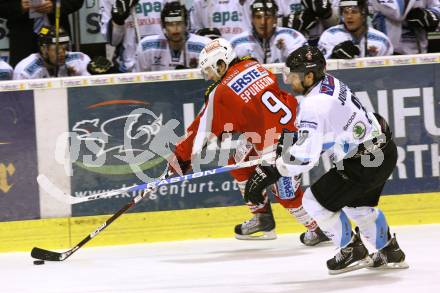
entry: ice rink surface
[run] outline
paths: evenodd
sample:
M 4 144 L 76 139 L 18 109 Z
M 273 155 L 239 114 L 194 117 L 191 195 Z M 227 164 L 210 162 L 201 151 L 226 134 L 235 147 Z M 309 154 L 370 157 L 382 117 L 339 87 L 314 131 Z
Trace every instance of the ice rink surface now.
M 411 267 L 405 270 L 373 271 L 365 269 L 335 276 L 328 275 L 325 263 L 327 259 L 333 257 L 336 252 L 335 248 L 329 244 L 316 247 L 305 247 L 299 241 L 297 234 L 279 235 L 278 240 L 266 241 L 241 241 L 233 239 L 217 239 L 96 248 L 82 248 L 64 262 L 48 262 L 44 265 L 34 265 L 29 253 L 18 253 L 0 254 L 0 292 L 5 293 L 25 292 L 64 293 L 162 292 L 226 293 L 233 292 L 280 292 L 302 292 L 306 293 L 325 292 L 399 292 L 440 292 L 440 225 L 396 227 L 391 232 L 396 232 L 399 243 L 407 255 L 407 262 Z

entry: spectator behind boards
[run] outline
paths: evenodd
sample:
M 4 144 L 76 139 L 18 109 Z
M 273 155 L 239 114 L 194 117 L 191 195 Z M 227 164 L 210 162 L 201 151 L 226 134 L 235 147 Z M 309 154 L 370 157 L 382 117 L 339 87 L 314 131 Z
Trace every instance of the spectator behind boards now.
M 134 68 L 136 48 L 141 38 L 151 35 L 162 33 L 160 14 L 164 4 L 170 0 L 100 0 L 101 22 L 101 33 L 110 45 L 116 48 L 113 61 L 118 72 L 131 72 Z
M 337 4 L 338 0 L 279 0 L 280 8 L 280 14 L 282 17 L 282 25 L 299 31 L 307 38 L 309 44 L 316 46 L 321 35 L 325 29 L 338 23 L 338 6 Z
M 393 47 L 387 36 L 381 32 L 369 27 L 367 23 L 368 11 L 368 5 L 367 0 L 341 0 L 339 5 L 343 23 L 332 27 L 326 30 L 322 35 L 318 44 L 319 48 L 326 58 L 343 59 L 350 59 L 360 57 L 370 57 L 392 55 L 393 51 Z
M 427 33 L 434 31 L 439 27 L 440 11 L 440 2 L 437 0 L 409 0 L 405 1 L 397 0 L 369 0 L 375 13 L 373 19 L 373 25 L 377 30 L 381 31 L 387 35 L 393 44 L 395 54 L 411 54 L 426 53 L 428 46 Z M 408 3 L 402 7 L 402 2 Z
M 14 67 L 19 62 L 30 54 L 38 52 L 38 33 L 43 25 L 55 25 L 55 0 L 42 0 L 40 5 L 32 6 L 32 0 L 0 0 L 0 17 L 7 20 L 7 27 L 9 31 L 9 45 L 10 65 Z M 65 28 L 70 36 L 70 27 L 68 18 L 69 14 L 79 10 L 83 6 L 84 0 L 61 0 L 60 17 L 60 26 Z M 36 18 L 30 18 L 33 14 L 30 15 L 30 10 L 39 13 Z
M 277 27 L 277 19 L 278 7 L 274 0 L 255 0 L 250 7 L 252 18 L 252 29 L 241 34 L 233 38 L 231 42 L 236 52 L 238 57 L 250 56 L 256 59 L 261 63 L 271 63 L 284 62 L 289 54 L 296 49 L 307 43 L 305 37 L 300 33 L 292 29 Z
M 233 37 L 251 28 L 248 9 L 243 0 L 231 0 L 227 1 L 221 0 L 212 0 L 208 1 L 204 0 L 194 0 L 193 5 L 190 11 L 190 28 L 191 32 L 196 32 L 204 28 L 215 28 L 220 29 L 221 37 L 229 40 Z
M 54 77 L 77 76 L 83 76 L 90 75 L 87 70 L 87 66 L 91 59 L 86 54 L 79 52 L 70 52 L 70 39 L 67 33 L 64 29 L 60 28 L 57 49 L 57 43 L 55 27 L 51 26 L 43 26 L 40 31 L 38 38 L 39 49 L 40 53 L 33 53 L 18 63 L 14 70 L 14 74 L 13 79 L 33 79 Z
M 135 70 L 136 72 L 147 71 L 155 71 L 175 69 L 194 68 L 198 67 L 199 53 L 210 40 L 209 38 L 189 33 L 187 30 L 188 17 L 186 8 L 177 1 L 166 3 L 161 13 L 161 18 L 164 34 L 148 36 L 142 39 L 137 49 Z

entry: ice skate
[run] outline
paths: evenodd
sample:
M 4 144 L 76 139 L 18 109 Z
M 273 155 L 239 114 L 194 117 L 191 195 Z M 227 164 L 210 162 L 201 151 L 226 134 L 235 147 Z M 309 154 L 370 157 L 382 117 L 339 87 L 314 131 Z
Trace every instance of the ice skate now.
M 300 236 L 300 242 L 307 246 L 314 246 L 320 243 L 330 241 L 330 239 L 324 234 L 322 230 L 318 227 L 313 231 L 307 230 L 309 231 L 303 232 Z
M 367 267 L 371 266 L 373 263 L 373 261 L 369 255 L 368 251 L 362 242 L 362 241 L 358 232 L 352 236 L 350 243 L 345 247 L 340 249 L 340 251 L 336 254 L 334 258 L 328 260 L 327 265 L 330 275 L 334 275 L 356 270 Z
M 243 240 L 272 240 L 277 238 L 275 231 L 275 223 L 270 203 L 268 205 L 267 211 L 263 213 L 256 213 L 253 218 L 241 224 L 235 226 L 235 235 L 236 239 Z
M 396 238 L 394 234 L 385 247 L 374 253 L 369 256 L 373 259 L 373 263 L 370 269 L 405 269 L 410 267 L 405 261 L 405 254 L 400 248 L 397 242 Z

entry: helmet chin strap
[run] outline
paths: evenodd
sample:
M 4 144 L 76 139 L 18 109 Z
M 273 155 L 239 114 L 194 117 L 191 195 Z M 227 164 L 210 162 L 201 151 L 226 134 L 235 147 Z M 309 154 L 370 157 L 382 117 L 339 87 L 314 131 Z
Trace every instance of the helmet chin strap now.
M 304 80 L 305 79 L 301 80 L 301 84 L 303 88 L 302 94 L 305 95 L 308 91 L 310 87 L 308 87 L 304 84 Z
M 314 81 L 312 85 L 308 86 L 307 87 L 304 83 L 304 79 L 306 75 L 305 73 L 304 76 L 302 80 L 301 79 L 301 84 L 304 90 L 303 90 L 302 94 L 305 95 L 321 81 L 321 79 L 316 80 L 315 74 L 313 72 L 313 77 Z

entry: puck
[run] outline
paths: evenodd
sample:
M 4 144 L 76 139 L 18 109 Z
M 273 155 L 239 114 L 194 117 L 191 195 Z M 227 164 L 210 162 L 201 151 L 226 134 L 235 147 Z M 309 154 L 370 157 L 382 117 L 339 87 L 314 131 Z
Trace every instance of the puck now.
M 36 265 L 41 265 L 45 264 L 45 261 L 43 260 L 37 260 L 33 261 L 33 264 Z

